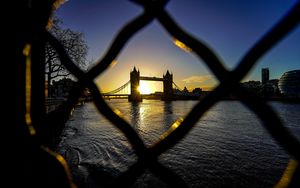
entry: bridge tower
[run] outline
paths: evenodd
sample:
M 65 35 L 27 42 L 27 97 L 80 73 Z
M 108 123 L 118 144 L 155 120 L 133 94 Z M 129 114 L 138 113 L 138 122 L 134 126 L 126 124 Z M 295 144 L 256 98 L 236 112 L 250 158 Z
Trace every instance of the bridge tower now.
M 128 100 L 134 102 L 141 102 L 142 100 L 142 98 L 140 92 L 139 93 L 138 88 L 140 84 L 140 72 L 136 70 L 135 66 L 133 70 L 133 71 L 130 72 L 130 81 L 131 89 L 131 93 L 128 97 Z
M 173 74 L 170 74 L 168 70 L 167 71 L 165 75 L 163 75 L 163 93 L 162 100 L 172 100 L 173 98 L 173 89 L 172 84 L 173 86 Z

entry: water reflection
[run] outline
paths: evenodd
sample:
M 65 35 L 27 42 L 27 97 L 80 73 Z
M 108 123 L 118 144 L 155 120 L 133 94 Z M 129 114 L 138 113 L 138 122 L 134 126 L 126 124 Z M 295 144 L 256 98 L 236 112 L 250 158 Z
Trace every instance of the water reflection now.
M 166 130 L 173 124 L 176 119 L 176 118 L 173 113 L 173 106 L 172 102 L 163 102 L 159 101 L 157 105 L 153 106 L 146 102 L 144 103 L 131 103 L 131 112 L 130 110 L 131 120 L 132 126 L 137 130 L 141 130 L 146 131 L 146 129 L 149 129 L 149 126 L 153 128 L 153 126 L 160 129 L 165 130 Z M 156 114 L 152 116 L 151 113 L 154 114 L 152 113 Z M 155 116 L 155 115 L 159 115 L 160 116 Z
M 164 125 L 165 130 L 168 130 L 169 128 L 174 122 L 175 116 L 174 118 L 173 111 L 172 103 L 171 101 L 167 101 L 163 103 L 164 110 L 163 117 L 163 121 L 162 121 Z
M 140 135 L 147 134 L 151 131 L 151 125 L 148 123 L 150 122 L 147 116 L 153 109 L 151 106 L 147 105 L 148 104 L 144 102 L 142 103 L 134 103 L 134 102 L 130 104 L 131 110 L 130 115 L 131 119 L 131 123 L 133 127 Z
M 145 143 L 150 145 L 157 141 L 162 134 L 169 129 L 171 125 L 175 122 L 177 118 L 173 112 L 173 102 L 168 102 L 148 100 L 145 100 L 141 103 L 130 103 L 130 120 L 133 127 L 142 138 L 144 139 Z
M 135 103 L 134 102 L 130 103 L 131 105 L 131 113 L 130 111 L 131 119 L 131 123 L 133 127 L 133 128 L 137 129 L 137 128 L 140 123 L 140 103 Z

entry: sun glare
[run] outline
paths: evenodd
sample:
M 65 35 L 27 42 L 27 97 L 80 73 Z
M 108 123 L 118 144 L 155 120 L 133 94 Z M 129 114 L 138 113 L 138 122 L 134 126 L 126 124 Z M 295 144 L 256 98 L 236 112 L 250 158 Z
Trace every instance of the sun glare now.
M 140 82 L 140 85 L 138 89 L 141 94 L 150 94 L 151 92 L 150 86 L 145 82 Z

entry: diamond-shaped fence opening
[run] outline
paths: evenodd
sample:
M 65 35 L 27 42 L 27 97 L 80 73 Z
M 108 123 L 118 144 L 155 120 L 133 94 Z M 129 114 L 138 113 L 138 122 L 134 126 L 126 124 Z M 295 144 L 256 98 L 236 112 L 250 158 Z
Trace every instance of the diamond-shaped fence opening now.
M 129 186 L 133 184 L 141 174 L 146 169 L 170 186 L 175 187 L 188 187 L 182 178 L 158 161 L 158 157 L 181 140 L 192 128 L 208 109 L 221 100 L 223 95 L 234 94 L 251 110 L 259 117 L 270 134 L 295 160 L 291 160 L 291 165 L 296 167 L 290 174 L 282 179 L 277 186 L 286 185 L 292 187 L 299 186 L 299 167 L 295 165 L 300 158 L 300 147 L 299 142 L 282 124 L 280 119 L 269 105 L 261 99 L 242 88 L 239 83 L 256 63 L 258 59 L 296 27 L 300 20 L 300 1 L 288 13 L 245 54 L 237 66 L 231 71 L 227 70 L 214 51 L 202 42 L 185 32 L 173 19 L 164 8 L 168 1 L 164 0 L 139 0 L 133 1 L 144 8 L 144 12 L 124 26 L 118 33 L 104 57 L 95 64 L 88 72 L 84 72 L 74 64 L 59 41 L 44 29 L 50 14 L 52 4 L 50 0 L 45 2 L 31 1 L 20 3 L 20 12 L 24 13 L 27 24 L 22 29 L 16 45 L 20 49 L 16 59 L 23 62 L 26 66 L 18 65 L 25 72 L 16 79 L 19 83 L 23 83 L 23 87 L 19 87 L 20 93 L 24 95 L 24 100 L 19 101 L 23 107 L 16 110 L 21 123 L 26 127 L 21 129 L 24 133 L 17 140 L 26 146 L 20 150 L 29 152 L 34 158 L 24 157 L 33 163 L 33 171 L 40 172 L 48 168 L 48 173 L 31 173 L 36 175 L 36 182 L 50 183 L 51 178 L 57 180 L 48 185 L 67 187 L 75 186 L 70 178 L 69 170 L 63 158 L 49 149 L 52 143 L 56 143 L 53 139 L 62 131 L 64 123 L 73 108 L 77 103 L 82 92 L 87 87 L 90 91 L 94 102 L 99 112 L 126 136 L 138 158 L 137 162 L 131 166 L 112 183 L 111 187 Z M 160 24 L 169 34 L 173 38 L 179 41 L 187 47 L 200 59 L 205 63 L 218 79 L 220 84 L 202 100 L 197 103 L 184 119 L 179 119 L 161 136 L 160 140 L 148 148 L 132 126 L 107 105 L 99 91 L 99 87 L 94 83 L 94 79 L 107 69 L 121 51 L 126 43 L 131 38 L 141 29 L 149 24 L 152 20 L 157 20 Z M 47 41 L 57 52 L 63 64 L 78 80 L 72 89 L 68 98 L 59 108 L 46 115 L 43 110 L 45 98 L 44 93 L 44 63 L 43 47 Z M 24 177 L 26 183 L 31 184 L 30 175 Z

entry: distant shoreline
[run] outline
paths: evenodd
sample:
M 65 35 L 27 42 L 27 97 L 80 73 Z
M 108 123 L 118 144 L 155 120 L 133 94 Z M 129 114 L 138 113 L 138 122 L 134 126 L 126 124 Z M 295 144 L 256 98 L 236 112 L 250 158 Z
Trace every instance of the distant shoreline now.
M 148 95 L 142 95 L 142 99 L 145 100 L 153 100 L 172 101 L 186 101 L 188 100 L 199 101 L 204 99 L 205 95 L 199 96 L 178 96 L 172 97 L 168 99 L 164 99 L 162 96 Z M 300 103 L 300 97 L 259 97 L 265 101 L 274 101 L 290 103 Z M 233 96 L 229 96 L 227 97 L 222 97 L 221 100 L 230 101 L 240 101 L 244 99 L 242 98 L 238 98 Z M 108 98 L 106 98 L 106 100 L 123 99 L 128 99 L 127 95 L 126 97 Z
M 268 102 L 269 101 L 276 101 L 280 102 L 293 103 L 300 103 L 300 97 L 270 97 L 266 98 L 262 98 L 263 100 Z M 221 100 L 242 100 L 242 98 L 234 98 L 230 97 L 226 97 Z

